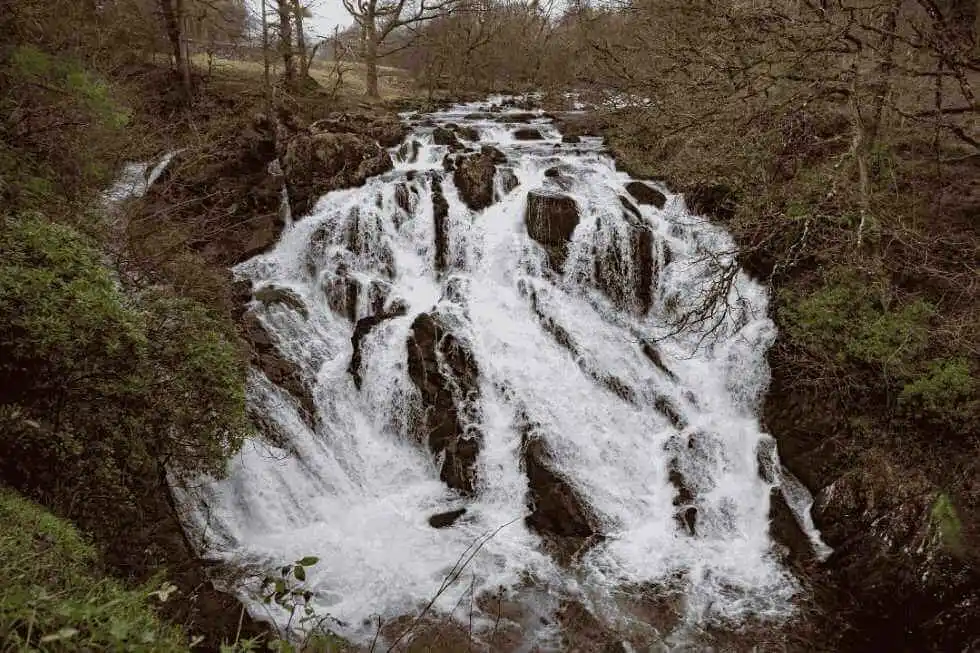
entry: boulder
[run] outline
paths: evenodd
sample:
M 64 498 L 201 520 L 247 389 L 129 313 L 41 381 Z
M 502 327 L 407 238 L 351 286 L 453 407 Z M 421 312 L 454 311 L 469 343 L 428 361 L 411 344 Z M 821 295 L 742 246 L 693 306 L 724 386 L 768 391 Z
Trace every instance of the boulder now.
M 285 146 L 281 164 L 285 174 L 291 210 L 294 216 L 307 213 L 322 194 L 334 190 L 363 184 L 368 178 L 392 169 L 393 163 L 388 152 L 370 138 L 352 133 L 320 133 L 300 132 L 291 137 Z
M 311 124 L 310 129 L 311 133 L 349 133 L 367 137 L 376 141 L 384 147 L 392 147 L 399 144 L 405 136 L 407 129 L 397 115 L 387 113 L 383 114 L 364 112 L 336 112 L 330 114 L 326 117 Z
M 544 138 L 540 131 L 535 128 L 520 128 L 515 131 L 513 135 L 516 141 L 524 141 L 543 140 Z
M 325 279 L 322 288 L 327 300 L 327 304 L 334 313 L 344 316 L 352 322 L 356 321 L 359 296 L 361 292 L 361 283 L 347 272 L 347 267 L 341 264 L 331 279 Z
M 474 357 L 467 347 L 452 334 L 436 314 L 427 312 L 418 315 L 413 323 L 406 343 L 408 374 L 420 394 L 422 411 L 415 425 L 415 435 L 421 441 L 426 441 L 432 454 L 443 459 L 440 477 L 447 485 L 463 494 L 470 495 L 475 491 L 476 477 L 475 463 L 483 436 L 478 430 L 463 426 L 471 423 L 479 393 L 478 379 L 479 373 Z
M 562 143 L 571 144 L 577 144 L 581 143 L 581 137 L 577 135 L 573 134 L 567 134 L 562 136 Z
M 274 284 L 269 284 L 255 290 L 254 294 L 254 298 L 265 305 L 278 304 L 286 305 L 301 314 L 305 318 L 309 318 L 309 312 L 301 297 L 295 290 Z
M 263 371 L 268 379 L 288 393 L 298 401 L 300 416 L 313 428 L 316 409 L 312 393 L 304 379 L 301 369 L 297 364 L 283 357 L 276 349 L 272 338 L 254 312 L 249 311 L 244 316 L 242 322 L 243 334 L 251 349 L 251 363 Z
M 502 123 L 528 123 L 540 117 L 536 114 L 527 112 L 519 112 L 517 113 L 508 113 L 496 116 L 495 120 Z
M 641 181 L 631 181 L 624 186 L 626 190 L 640 205 L 652 205 L 659 209 L 664 208 L 666 201 L 666 196 L 658 190 Z
M 624 203 L 623 220 L 628 224 L 626 241 L 614 240 L 609 243 L 605 250 L 598 252 L 594 260 L 594 273 L 597 286 L 618 306 L 625 310 L 634 310 L 643 316 L 649 311 L 653 302 L 653 284 L 658 271 L 653 230 L 640 216 L 638 211 L 624 198 L 620 198 Z
M 535 426 L 524 420 L 520 427 L 522 432 L 521 465 L 528 478 L 529 490 L 528 498 L 530 514 L 525 518 L 527 526 L 540 534 L 564 537 L 587 538 L 600 534 L 597 522 L 583 498 L 564 476 L 555 470 L 555 464 L 544 440 L 536 432 Z
M 399 147 L 398 154 L 399 159 L 407 163 L 414 163 L 418 160 L 421 144 L 415 139 L 405 142 Z
M 457 148 L 462 147 L 462 145 L 453 131 L 444 127 L 436 127 L 433 131 L 432 136 L 434 145 L 448 146 L 452 148 Z
M 395 204 L 407 214 L 411 215 L 411 204 L 410 191 L 408 185 L 404 183 L 399 183 L 396 187 L 394 193 Z
M 436 514 L 429 517 L 428 524 L 434 528 L 444 528 L 450 526 L 466 513 L 466 507 Z
M 441 181 L 436 177 L 432 182 L 432 197 L 434 218 L 435 246 L 434 266 L 436 271 L 440 272 L 446 270 L 449 245 L 448 222 L 448 203 L 442 190 Z
M 480 140 L 480 133 L 475 127 L 469 126 L 460 126 L 455 129 L 455 133 L 466 140 L 475 142 Z
M 360 390 L 362 386 L 361 366 L 362 360 L 362 347 L 363 341 L 376 326 L 388 320 L 406 315 L 408 306 L 399 302 L 386 311 L 381 311 L 360 319 L 356 323 L 351 339 L 352 347 L 352 355 L 347 371 L 352 377 L 356 388 Z
M 529 236 L 543 246 L 548 254 L 549 263 L 554 270 L 560 271 L 567 256 L 567 248 L 580 219 L 579 210 L 574 199 L 566 195 L 540 189 L 529 192 L 525 216 L 525 224 Z
M 491 145 L 482 145 L 480 149 L 481 154 L 490 158 L 495 163 L 507 163 L 508 160 L 505 154 L 497 148 Z
M 453 178 L 461 199 L 471 210 L 478 211 L 486 208 L 492 204 L 494 199 L 493 193 L 494 179 L 496 168 L 492 154 L 482 153 L 460 157 L 457 162 Z
M 770 499 L 769 519 L 770 525 L 770 537 L 785 548 L 785 558 L 791 565 L 804 565 L 814 559 L 813 549 L 809 539 L 798 523 L 780 488 L 774 487 L 771 492 Z
M 501 168 L 500 172 L 501 176 L 501 187 L 504 194 L 508 194 L 519 185 L 519 180 L 512 168 Z

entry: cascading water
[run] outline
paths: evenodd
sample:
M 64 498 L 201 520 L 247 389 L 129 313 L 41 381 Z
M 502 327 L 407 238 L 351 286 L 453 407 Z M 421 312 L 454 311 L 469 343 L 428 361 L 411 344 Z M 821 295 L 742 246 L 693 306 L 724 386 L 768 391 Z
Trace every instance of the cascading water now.
M 733 242 L 722 229 L 686 212 L 682 197 L 668 194 L 663 208 L 634 201 L 598 137 L 565 144 L 546 116 L 518 126 L 486 104 L 472 104 L 424 117 L 401 148 L 392 149 L 396 168 L 359 188 L 330 193 L 305 217 L 290 225 L 275 248 L 236 269 L 258 289 L 272 284 L 303 302 L 253 302 L 252 308 L 284 357 L 296 363 L 312 389 L 316 413 L 311 419 L 296 400 L 254 368 L 247 383 L 250 406 L 276 438 L 248 442 L 223 479 L 178 492 L 203 555 L 237 565 L 271 569 L 304 556 L 320 557 L 307 578 L 318 613 L 332 615 L 336 631 L 353 639 L 373 637 L 376 621 L 416 612 L 431 598 L 456 560 L 479 537 L 502 527 L 472 558 L 463 580 L 440 596 L 433 609 L 448 614 L 470 593 L 537 588 L 528 610 L 548 610 L 544 597 L 573 597 L 604 617 L 617 621 L 616 595 L 624 587 L 662 587 L 675 593 L 683 614 L 675 634 L 695 623 L 790 615 L 797 584 L 781 563 L 769 534 L 770 492 L 781 480 L 773 440 L 761 431 L 755 413 L 769 376 L 763 355 L 775 336 L 764 288 L 734 269 Z M 443 162 L 449 150 L 485 146 L 494 160 L 491 206 L 474 212 Z M 526 521 L 531 495 L 539 513 L 547 510 L 544 483 L 559 482 L 579 500 L 587 533 L 542 517 Z M 790 504 L 817 546 L 820 539 L 804 516 L 810 497 L 795 484 Z M 525 640 L 558 649 L 549 626 L 526 627 Z M 433 144 L 434 129 L 453 122 L 463 143 Z M 449 427 L 458 439 L 443 447 L 426 446 L 426 435 Z M 430 516 L 464 508 L 464 514 L 444 529 L 429 525 Z M 711 312 L 687 321 L 711 292 L 721 293 Z M 517 128 L 539 130 L 541 140 L 514 140 Z M 435 335 L 431 353 L 422 352 L 422 328 Z M 576 543 L 573 556 L 555 554 L 569 539 Z M 547 471 L 527 451 L 546 451 Z M 726 269 L 732 283 L 718 285 Z

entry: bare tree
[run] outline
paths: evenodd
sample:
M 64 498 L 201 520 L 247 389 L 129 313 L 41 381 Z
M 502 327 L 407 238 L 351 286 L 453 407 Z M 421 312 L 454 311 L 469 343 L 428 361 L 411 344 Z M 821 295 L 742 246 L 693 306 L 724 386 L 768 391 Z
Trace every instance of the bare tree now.
M 396 30 L 417 25 L 444 15 L 460 4 L 460 0 L 343 0 L 344 7 L 362 30 L 364 41 L 364 62 L 366 66 L 366 78 L 367 96 L 374 98 L 380 97 L 378 82 L 378 62 L 380 57 L 387 53 L 382 52 L 382 47 Z

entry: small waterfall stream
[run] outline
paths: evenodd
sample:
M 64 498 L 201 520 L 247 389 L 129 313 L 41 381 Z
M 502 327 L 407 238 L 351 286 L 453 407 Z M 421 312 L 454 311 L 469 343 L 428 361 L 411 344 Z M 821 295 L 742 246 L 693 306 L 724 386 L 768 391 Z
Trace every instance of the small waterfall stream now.
M 376 621 L 414 613 L 427 603 L 457 559 L 477 538 L 499 528 L 469 563 L 463 580 L 442 595 L 433 609 L 450 614 L 470 592 L 499 591 L 538 597 L 528 610 L 548 611 L 546 597 L 574 597 L 602 617 L 618 621 L 616 595 L 623 587 L 668 587 L 682 608 L 681 624 L 790 616 L 798 587 L 769 535 L 770 494 L 781 481 L 773 438 L 761 431 L 756 412 L 769 379 L 764 354 L 775 338 L 764 288 L 734 268 L 733 241 L 723 229 L 687 212 L 682 196 L 642 184 L 617 171 L 598 137 L 567 144 L 547 116 L 527 117 L 480 102 L 409 120 L 415 121 L 405 144 L 392 150 L 396 168 L 358 188 L 330 193 L 285 231 L 276 247 L 235 269 L 256 288 L 275 287 L 302 302 L 252 302 L 253 310 L 283 357 L 296 363 L 313 393 L 315 416 L 256 368 L 249 373 L 248 400 L 276 441 L 254 438 L 231 463 L 227 478 L 178 491 L 203 556 L 268 570 L 306 555 L 320 558 L 307 574 L 315 605 L 346 638 L 370 641 Z M 491 205 L 475 211 L 443 161 L 452 149 L 490 147 L 483 156 L 494 157 Z M 555 479 L 582 504 L 549 520 L 546 483 Z M 418 428 L 446 429 L 445 415 L 434 415 L 449 400 L 457 440 L 439 449 Z M 810 498 L 797 482 L 788 502 L 817 548 L 822 545 L 807 516 Z M 720 293 L 712 311 L 678 329 L 678 316 L 692 314 L 710 292 Z M 552 627 L 524 634 L 544 649 L 561 648 Z M 465 508 L 465 512 L 446 528 L 429 525 L 430 516 Z M 419 371 L 438 369 L 449 383 L 418 382 Z M 422 327 L 435 334 L 433 352 L 422 351 Z M 587 534 L 561 519 L 572 513 L 588 523 Z M 456 125 L 458 144 L 443 145 L 446 124 Z M 541 517 L 528 520 L 530 495 Z M 527 457 L 532 445 L 546 462 Z M 726 269 L 732 283 L 718 285 Z

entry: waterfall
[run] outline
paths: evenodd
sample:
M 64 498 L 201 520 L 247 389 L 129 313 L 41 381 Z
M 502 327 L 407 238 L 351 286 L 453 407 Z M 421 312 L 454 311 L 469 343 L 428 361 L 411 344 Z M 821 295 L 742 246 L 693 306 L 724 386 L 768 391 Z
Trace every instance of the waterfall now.
M 469 562 L 463 579 L 442 594 L 432 609 L 448 615 L 469 595 L 501 591 L 526 598 L 527 610 L 547 611 L 547 597 L 576 599 L 604 618 L 621 621 L 616 599 L 622 588 L 659 587 L 675 596 L 682 614 L 675 632 L 693 624 L 788 617 L 800 589 L 769 535 L 770 494 L 782 482 L 772 438 L 761 430 L 757 414 L 769 377 L 764 353 L 776 338 L 764 288 L 737 269 L 730 234 L 686 209 L 682 197 L 618 171 L 599 137 L 566 143 L 547 115 L 523 116 L 479 102 L 417 117 L 404 145 L 391 149 L 396 168 L 357 187 L 321 197 L 311 214 L 290 224 L 274 249 L 237 266 L 235 274 L 294 298 L 249 305 L 283 358 L 294 362 L 312 396 L 315 415 L 255 367 L 248 378 L 249 407 L 274 437 L 255 437 L 230 464 L 226 478 L 177 489 L 202 554 L 237 566 L 269 570 L 307 555 L 320 558 L 307 574 L 314 605 L 344 637 L 370 642 L 377 620 L 415 613 L 429 601 L 455 562 L 476 539 L 499 528 Z M 468 156 L 474 167 L 485 165 L 483 201 L 474 200 L 451 170 Z M 797 481 L 789 503 L 816 546 L 820 538 L 805 514 L 810 499 Z M 266 614 L 247 583 L 238 589 L 257 617 Z M 556 515 L 548 501 L 556 482 L 567 499 Z M 546 648 L 555 635 L 539 623 L 536 639 Z M 438 529 L 431 516 L 465 511 Z M 478 625 L 493 617 L 476 610 Z M 444 144 L 447 124 L 456 142 Z M 698 312 L 709 295 L 718 300 Z

